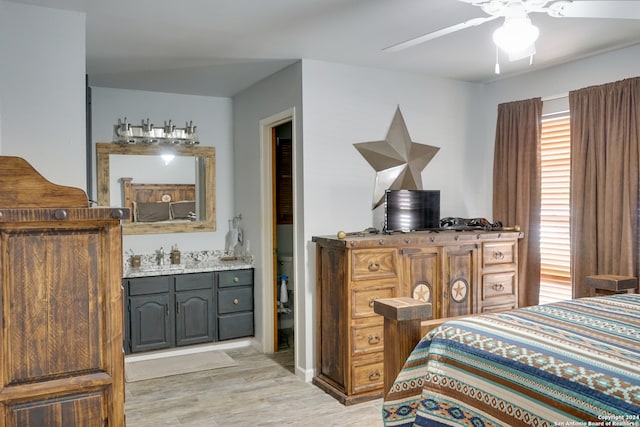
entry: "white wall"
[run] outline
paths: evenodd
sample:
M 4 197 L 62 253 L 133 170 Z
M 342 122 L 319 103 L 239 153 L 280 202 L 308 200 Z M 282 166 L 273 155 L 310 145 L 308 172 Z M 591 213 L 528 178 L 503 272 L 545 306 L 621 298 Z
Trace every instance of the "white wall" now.
M 251 247 L 256 259 L 255 282 L 255 295 L 256 341 L 262 350 L 269 352 L 273 351 L 273 294 L 276 283 L 270 278 L 271 242 L 270 232 L 266 232 L 265 224 L 270 227 L 268 219 L 270 213 L 263 210 L 264 201 L 261 186 L 270 184 L 262 179 L 269 173 L 264 167 L 270 147 L 262 147 L 261 122 L 286 111 L 291 111 L 295 116 L 293 120 L 293 153 L 296 158 L 294 168 L 294 205 L 300 206 L 304 203 L 301 192 L 303 170 L 296 171 L 296 165 L 301 164 L 302 146 L 301 122 L 302 114 L 302 102 L 301 63 L 296 63 L 265 79 L 234 97 L 234 111 L 233 115 L 235 162 L 234 180 L 236 187 L 236 211 L 242 213 L 245 226 L 245 237 L 251 241 Z M 310 357 L 300 345 L 313 339 L 313 335 L 308 333 L 307 328 L 299 329 L 296 323 L 296 369 L 304 371 L 307 367 L 305 361 Z M 302 210 L 298 210 L 298 215 L 294 220 L 294 250 L 303 246 L 300 230 L 303 224 Z M 296 321 L 306 321 L 304 308 L 301 302 L 305 297 L 304 292 L 296 292 Z M 299 277 L 303 272 L 300 258 L 295 258 L 294 276 Z
M 295 65 L 263 81 L 234 98 L 234 136 L 236 147 L 236 208 L 246 217 L 246 234 L 255 249 L 257 262 L 256 277 L 261 277 L 271 256 L 263 239 L 260 184 L 263 174 L 260 141 L 260 121 L 285 109 L 295 107 L 297 120 L 294 124 L 296 167 L 296 227 L 294 244 L 296 269 L 296 370 L 307 378 L 313 374 L 315 350 L 315 245 L 310 241 L 313 235 L 334 234 L 339 230 L 359 230 L 374 224 L 371 209 L 375 172 L 353 146 L 354 143 L 385 139 L 396 108 L 399 104 L 413 141 L 440 147 L 440 151 L 423 172 L 423 183 L 425 188 L 442 190 L 441 215 L 466 216 L 481 209 L 473 200 L 484 198 L 476 193 L 471 197 L 466 189 L 465 162 L 468 141 L 473 140 L 474 130 L 470 124 L 478 121 L 475 108 L 480 91 L 477 85 L 416 75 L 314 61 L 303 60 L 301 65 Z M 256 319 L 263 319 L 256 336 L 261 343 L 268 342 L 266 336 L 273 333 L 269 321 L 271 281 L 267 280 L 256 293 Z M 300 103 L 304 104 L 304 115 L 300 114 Z
M 183 251 L 214 249 L 225 250 L 225 234 L 229 231 L 228 220 L 235 216 L 234 203 L 233 151 L 232 130 L 232 100 L 228 98 L 221 98 L 106 88 L 92 88 L 92 122 L 94 142 L 111 142 L 113 138 L 113 125 L 126 117 L 129 123 L 139 124 L 148 118 L 155 126 L 162 126 L 164 122 L 170 120 L 178 127 L 184 127 L 187 121 L 192 121 L 196 127 L 201 146 L 214 146 L 216 150 L 216 200 L 217 228 L 216 232 L 140 235 L 126 235 L 123 239 L 124 250 L 131 248 L 135 253 L 152 253 L 161 247 L 167 248 L 175 244 Z M 135 172 L 131 171 L 129 176 L 136 177 Z
M 47 179 L 53 183 L 86 189 L 85 145 L 85 17 L 82 13 L 16 4 L 0 0 L 0 88 L 0 154 L 23 157 Z
M 478 210 L 467 197 L 468 193 L 465 189 L 465 153 L 468 142 L 473 137 L 474 101 L 478 88 L 472 84 L 411 74 L 306 60 L 303 63 L 303 98 L 304 114 L 303 127 L 304 215 L 304 276 L 297 281 L 304 284 L 307 298 L 304 325 L 307 337 L 315 337 L 316 324 L 315 301 L 315 246 L 311 241 L 313 235 L 334 235 L 338 230 L 355 231 L 374 225 L 371 208 L 376 173 L 354 147 L 354 143 L 381 140 L 385 139 L 397 107 L 401 109 L 411 139 L 415 142 L 440 147 L 439 151 L 422 173 L 423 188 L 441 190 L 441 216 L 466 216 Z M 314 366 L 315 342 L 307 339 L 305 366 L 310 369 Z
M 305 164 L 305 194 L 314 194 L 305 204 L 306 234 L 334 234 L 339 230 L 353 231 L 380 225 L 373 223 L 371 208 L 376 172 L 354 147 L 353 143 L 384 140 L 397 107 L 401 110 L 411 139 L 415 142 L 441 148 L 422 173 L 423 188 L 441 190 L 441 216 L 466 216 L 477 209 L 467 203 L 464 185 L 464 160 L 468 142 L 473 139 L 473 130 L 470 125 L 476 112 L 472 109 L 477 86 L 472 84 L 411 74 L 313 61 L 303 61 L 303 88 L 305 115 L 304 126 Z

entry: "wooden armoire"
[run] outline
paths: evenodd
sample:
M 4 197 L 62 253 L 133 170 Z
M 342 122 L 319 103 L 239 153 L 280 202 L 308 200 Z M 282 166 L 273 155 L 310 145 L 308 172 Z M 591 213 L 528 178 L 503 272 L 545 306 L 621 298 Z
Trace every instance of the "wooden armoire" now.
M 122 268 L 122 241 L 120 221 L 129 215 L 129 210 L 114 208 L 90 208 L 86 194 L 80 189 L 55 185 L 46 180 L 24 160 L 18 157 L 0 156 L 0 335 L 0 427 L 121 427 L 125 425 L 124 402 L 123 309 L 121 286 Z

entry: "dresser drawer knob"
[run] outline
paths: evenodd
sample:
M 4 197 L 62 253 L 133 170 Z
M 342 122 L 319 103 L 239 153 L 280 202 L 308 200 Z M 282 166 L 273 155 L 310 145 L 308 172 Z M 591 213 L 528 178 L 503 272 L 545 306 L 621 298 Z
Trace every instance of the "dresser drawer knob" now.
M 378 271 L 380 268 L 380 264 L 376 261 L 370 261 L 368 264 L 368 270 L 372 272 Z
M 233 304 L 235 305 L 238 305 L 239 304 L 239 300 L 240 299 L 236 298 L 233 300 Z
M 368 341 L 369 345 L 376 345 L 380 343 L 381 341 L 381 339 L 379 335 L 377 334 L 375 335 L 369 335 L 368 337 Z
M 235 276 L 234 275 L 233 281 L 236 283 L 240 282 L 239 281 L 239 277 Z
M 56 209 L 54 213 L 54 218 L 58 220 L 63 220 L 67 219 L 68 215 L 67 211 L 63 209 Z
M 376 371 L 370 371 L 368 376 L 370 381 L 376 381 L 380 379 L 381 378 L 381 374 L 379 370 L 374 370 Z
M 494 259 L 499 260 L 503 260 L 504 258 L 504 254 L 500 251 L 495 251 L 493 254 Z
M 369 307 L 372 308 L 373 308 L 374 304 L 374 302 L 377 298 L 378 299 L 380 298 L 376 296 L 369 298 L 368 303 Z
M 124 211 L 121 209 L 113 209 L 111 213 L 112 218 L 117 219 L 122 219 L 124 215 Z
M 498 292 L 500 292 L 504 291 L 505 288 L 503 284 L 501 283 L 497 284 L 495 284 L 493 285 L 493 289 Z

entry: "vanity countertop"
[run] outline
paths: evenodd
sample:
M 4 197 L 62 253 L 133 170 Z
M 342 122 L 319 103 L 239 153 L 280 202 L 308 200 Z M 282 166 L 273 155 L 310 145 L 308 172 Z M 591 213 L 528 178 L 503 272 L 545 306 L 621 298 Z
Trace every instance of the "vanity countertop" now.
M 128 266 L 124 269 L 123 274 L 124 278 L 131 278 L 153 276 L 183 274 L 205 272 L 245 269 L 254 268 L 253 264 L 242 259 L 226 261 L 220 259 L 197 262 L 192 262 L 181 264 L 149 265 L 151 266 L 134 267 Z

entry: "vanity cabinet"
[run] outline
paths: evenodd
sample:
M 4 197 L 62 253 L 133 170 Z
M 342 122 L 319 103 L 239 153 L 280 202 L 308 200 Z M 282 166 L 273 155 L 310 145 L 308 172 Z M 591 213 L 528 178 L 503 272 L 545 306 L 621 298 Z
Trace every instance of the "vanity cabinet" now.
M 464 232 L 442 231 L 437 233 L 419 232 L 387 235 L 383 234 L 341 239 L 330 236 L 319 236 L 311 238 L 316 244 L 316 263 L 318 328 L 315 384 L 345 404 L 349 404 L 382 397 L 384 380 L 383 331 L 383 318 L 373 311 L 374 300 L 383 298 L 410 297 L 432 304 L 433 318 L 447 318 L 485 311 L 506 309 L 517 306 L 517 243 L 522 234 L 518 232 Z
M 204 343 L 250 336 L 254 335 L 253 269 L 240 269 L 219 271 L 125 278 L 123 282 L 126 295 L 125 302 L 125 352 L 136 353 Z
M 250 336 L 254 336 L 254 307 L 253 288 L 254 282 L 253 273 L 253 269 L 245 269 L 241 270 L 217 271 L 216 278 L 217 315 L 218 337 L 219 340 L 224 340 Z
M 124 285 L 127 293 L 126 324 L 125 350 L 130 353 L 164 349 L 174 347 L 215 341 L 215 315 L 213 287 L 214 273 L 210 273 L 196 273 L 177 275 L 153 276 L 124 279 Z

